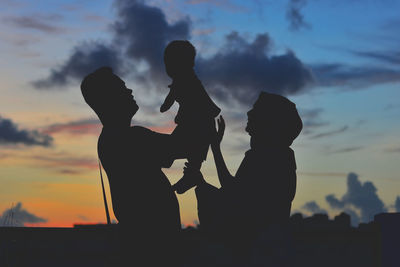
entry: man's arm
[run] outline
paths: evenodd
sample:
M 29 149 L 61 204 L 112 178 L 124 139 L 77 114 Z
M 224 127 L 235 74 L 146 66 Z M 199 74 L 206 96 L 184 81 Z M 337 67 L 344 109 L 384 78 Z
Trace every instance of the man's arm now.
M 217 131 L 215 140 L 212 142 L 211 146 L 217 171 L 219 181 L 222 187 L 231 185 L 233 183 L 234 179 L 234 178 L 230 173 L 227 167 L 221 151 L 220 146 L 224 134 L 225 128 L 225 124 L 224 120 L 222 116 L 221 116 L 217 119 L 218 127 L 218 131 Z

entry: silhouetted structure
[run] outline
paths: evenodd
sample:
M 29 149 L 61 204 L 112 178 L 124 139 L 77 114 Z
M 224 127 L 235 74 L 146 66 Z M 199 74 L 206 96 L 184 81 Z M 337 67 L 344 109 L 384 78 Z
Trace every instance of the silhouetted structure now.
M 400 262 L 399 258 L 400 246 L 400 213 L 381 213 L 374 216 L 374 220 L 378 225 L 380 232 L 380 240 L 382 251 L 382 267 L 394 267 L 399 266 Z
M 385 213 L 375 217 L 375 221 L 357 228 L 344 225 L 337 220 L 319 220 L 323 217 L 317 215 L 315 219 L 303 218 L 301 214 L 292 214 L 289 225 L 293 238 L 293 259 L 296 267 L 349 267 L 360 266 L 364 267 L 389 266 L 397 266 L 398 242 L 398 220 L 400 213 Z M 20 227 L 0 227 L 0 266 L 23 266 L 59 267 L 116 266 L 114 260 L 118 253 L 118 225 L 75 225 L 75 228 L 42 228 Z M 232 252 L 221 242 L 207 238 L 200 224 L 198 229 L 191 227 L 182 230 L 180 240 L 184 245 L 173 254 L 180 253 L 172 266 L 180 267 L 187 266 L 231 266 L 234 262 Z M 268 255 L 268 251 L 262 243 L 258 243 L 254 248 L 260 255 Z M 129 257 L 130 261 L 134 261 L 135 253 L 131 253 Z M 154 258 L 161 258 L 154 252 L 150 256 Z M 233 234 L 232 239 L 241 238 L 237 235 Z M 314 221 L 322 221 L 320 226 Z M 162 222 L 159 222 L 158 227 L 163 227 Z M 390 255 L 394 257 L 385 258 Z M 385 245 L 386 241 L 389 246 Z

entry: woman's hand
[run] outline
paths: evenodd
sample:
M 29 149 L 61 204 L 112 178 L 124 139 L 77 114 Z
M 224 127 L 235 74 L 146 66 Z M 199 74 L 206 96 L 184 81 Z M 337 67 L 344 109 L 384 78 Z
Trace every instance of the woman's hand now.
M 222 115 L 217 118 L 217 126 L 218 126 L 216 131 L 216 135 L 214 140 L 214 144 L 219 146 L 220 145 L 224 135 L 225 127 L 225 122 L 222 116 Z

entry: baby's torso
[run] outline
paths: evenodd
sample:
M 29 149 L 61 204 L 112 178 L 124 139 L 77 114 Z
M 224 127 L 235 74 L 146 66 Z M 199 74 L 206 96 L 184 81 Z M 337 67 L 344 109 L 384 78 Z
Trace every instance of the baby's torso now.
M 220 108 L 214 103 L 207 93 L 203 86 L 201 82 L 196 76 L 191 76 L 193 77 L 183 79 L 175 80 L 171 85 L 171 89 L 175 91 L 175 99 L 179 104 L 179 108 L 178 113 L 174 121 L 179 124 L 181 123 L 185 123 L 188 121 L 196 120 L 200 122 L 205 121 L 213 120 L 220 112 Z

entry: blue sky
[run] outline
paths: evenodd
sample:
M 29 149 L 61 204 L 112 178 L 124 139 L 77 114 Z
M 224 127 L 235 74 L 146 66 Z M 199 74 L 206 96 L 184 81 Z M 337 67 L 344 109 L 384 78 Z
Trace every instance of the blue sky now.
M 346 183 L 350 172 L 357 173 L 359 182 L 371 181 L 378 191 L 365 193 L 366 204 L 383 201 L 385 210 L 394 211 L 395 198 L 400 195 L 400 145 L 398 138 L 400 131 L 398 120 L 400 113 L 400 38 L 398 25 L 400 21 L 400 1 L 389 0 L 343 1 L 308 0 L 272 1 L 197 0 L 167 1 L 19 1 L 1 0 L 0 53 L 2 60 L 0 67 L 0 111 L 1 121 L 10 120 L 16 128 L 15 134 L 25 130 L 31 139 L 11 139 L 0 132 L 0 184 L 0 211 L 9 208 L 12 203 L 22 202 L 24 207 L 36 215 L 47 219 L 47 225 L 69 225 L 84 218 L 92 222 L 103 220 L 102 204 L 98 189 L 98 178 L 94 166 L 98 122 L 94 114 L 83 101 L 79 88 L 81 77 L 68 67 L 80 68 L 88 73 L 102 61 L 95 57 L 90 64 L 79 64 L 71 61 L 75 52 L 82 51 L 89 55 L 96 49 L 108 55 L 123 55 L 123 60 L 110 61 L 118 67 L 122 77 L 133 90 L 141 109 L 135 117 L 134 123 L 169 132 L 176 107 L 167 114 L 158 114 L 158 108 L 166 93 L 167 77 L 159 69 L 150 47 L 141 56 L 135 37 L 143 33 L 145 45 L 152 25 L 145 16 L 139 20 L 141 10 L 152 10 L 155 17 L 166 28 L 154 27 L 155 31 L 165 34 L 164 42 L 176 35 L 188 38 L 197 47 L 199 75 L 213 99 L 220 105 L 227 122 L 227 132 L 222 146 L 232 173 L 236 170 L 248 146 L 249 139 L 244 130 L 246 114 L 259 90 L 272 90 L 284 94 L 297 105 L 305 124 L 302 134 L 294 143 L 298 166 L 298 188 L 293 209 L 305 213 L 312 212 L 305 203 L 315 202 L 332 216 L 340 212 L 329 204 L 324 197 L 332 193 L 338 198 L 351 191 Z M 191 191 L 179 197 L 184 223 L 190 223 L 197 218 L 194 195 Z M 264 42 L 259 54 L 265 68 L 259 71 L 235 55 L 247 55 L 258 37 Z M 208 160 L 202 170 L 212 184 L 218 185 L 212 160 Z M 167 173 L 172 183 L 179 177 L 183 162 L 178 161 Z M 92 198 L 75 195 L 76 201 L 63 188 L 87 192 Z M 364 206 L 359 207 L 350 202 L 345 204 L 345 208 L 354 210 L 362 217 Z M 122 34 L 115 31 L 116 21 L 130 23 Z M 232 88 L 223 78 L 226 73 L 235 77 L 238 85 Z M 207 72 L 207 68 L 217 63 L 225 67 L 213 73 Z M 52 71 L 62 76 L 63 82 L 52 80 Z M 237 62 L 237 68 L 229 68 L 228 59 Z M 131 10 L 139 13 L 119 16 L 125 10 Z M 51 138 L 51 146 L 40 141 L 47 137 Z M 45 87 L 34 86 L 37 81 L 47 82 Z M 135 47 L 135 54 L 126 52 L 128 46 Z M 38 191 L 38 184 L 49 190 Z M 175 30 L 176 23 L 185 26 Z M 223 60 L 217 61 L 217 55 L 223 55 Z M 244 93 L 249 97 L 245 99 L 238 97 Z M 137 79 L 141 74 L 147 82 Z M 60 193 L 58 198 L 50 188 Z M 228 35 L 234 38 L 229 43 Z M 62 213 L 59 207 L 66 207 Z M 284 59 L 287 65 L 281 66 Z

